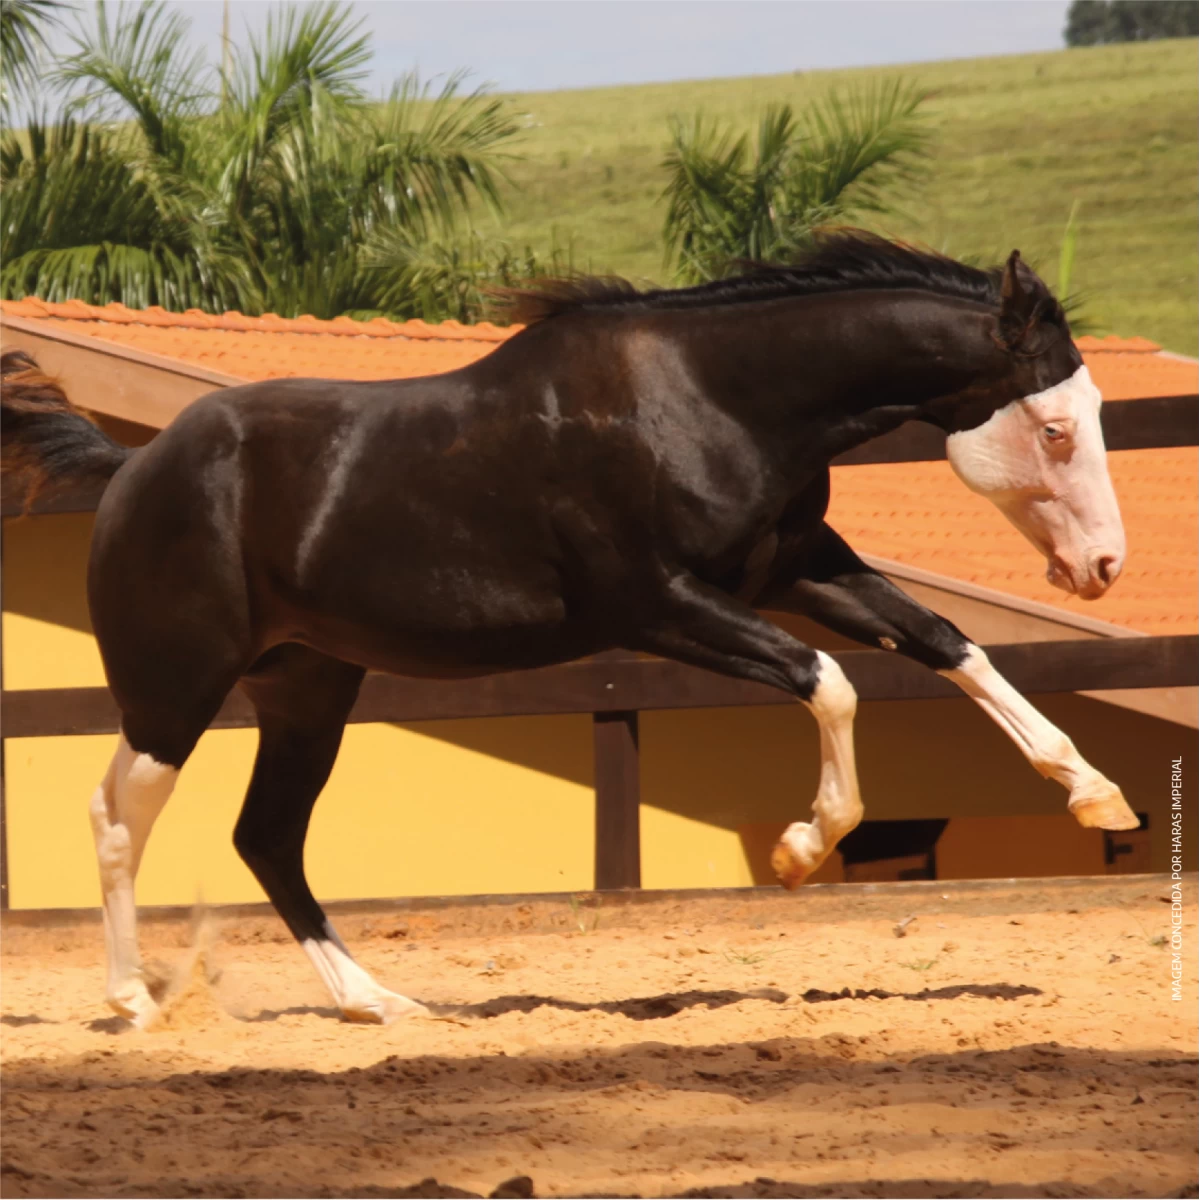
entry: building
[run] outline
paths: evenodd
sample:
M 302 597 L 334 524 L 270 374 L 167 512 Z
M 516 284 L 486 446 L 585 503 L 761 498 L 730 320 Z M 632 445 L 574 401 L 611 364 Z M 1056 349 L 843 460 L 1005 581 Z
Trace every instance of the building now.
M 307 857 L 312 887 L 321 898 L 582 890 L 592 887 L 593 816 L 591 727 L 587 717 L 559 716 L 350 727 L 335 772 L 314 815 Z M 1040 779 L 1001 732 L 966 699 L 863 703 L 856 736 L 867 820 L 934 822 L 938 878 L 1063 874 L 1166 867 L 1170 760 L 1195 746 L 1196 688 L 1042 696 L 1038 704 L 1149 818 L 1149 830 L 1118 841 L 1076 827 L 1059 786 Z M 836 468 L 830 522 L 857 548 L 906 588 L 984 643 L 1197 632 L 1197 468 L 1195 448 L 1118 452 L 1109 457 L 1130 540 L 1128 564 L 1120 583 L 1103 600 L 1086 606 L 1048 587 L 1039 558 L 987 503 L 966 492 L 943 462 Z M 217 387 L 283 375 L 386 379 L 447 371 L 485 354 L 512 331 L 485 325 L 295 320 L 23 301 L 1 303 L 4 345 L 28 348 L 118 439 L 140 445 L 193 399 Z M 648 713 L 642 718 L 643 882 L 646 887 L 727 886 L 770 882 L 767 852 L 782 825 L 806 816 L 815 789 L 818 753 L 814 724 L 800 706 Z M 10 904 L 14 907 L 93 906 L 99 898 L 86 804 L 112 753 L 113 736 L 7 739 L 5 753 Z M 85 609 L 84 578 L 91 514 L 62 513 L 4 519 L 4 688 L 96 686 L 104 680 Z M 139 880 L 140 901 L 149 904 L 259 900 L 262 895 L 229 841 L 256 748 L 254 730 L 222 730 L 204 737 L 152 837 Z M 1080 339 L 1093 376 L 1109 400 L 1197 393 L 1197 363 L 1164 354 L 1146 340 Z M 893 826 L 899 852 L 883 863 L 831 860 L 821 879 L 927 872 L 929 839 L 908 845 Z M 811 643 L 831 650 L 850 645 L 800 619 L 786 623 Z

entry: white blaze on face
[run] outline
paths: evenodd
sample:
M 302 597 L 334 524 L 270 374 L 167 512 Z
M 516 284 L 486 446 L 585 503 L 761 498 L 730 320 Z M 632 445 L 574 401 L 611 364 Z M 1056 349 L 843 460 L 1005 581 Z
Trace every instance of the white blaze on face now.
M 1048 560 L 1047 578 L 1053 585 L 1090 600 L 1103 594 L 1118 576 L 1125 558 L 1125 535 L 1107 465 L 1100 421 L 1101 395 L 1083 365 L 1071 377 L 1056 386 L 1008 404 L 977 428 L 952 434 L 947 438 L 947 457 L 956 474 L 971 490 L 987 497 Z

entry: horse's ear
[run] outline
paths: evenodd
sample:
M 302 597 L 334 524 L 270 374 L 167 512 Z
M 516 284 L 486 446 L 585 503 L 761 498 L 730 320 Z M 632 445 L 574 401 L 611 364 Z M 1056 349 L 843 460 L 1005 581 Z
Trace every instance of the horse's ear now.
M 1007 260 L 1001 284 L 1001 306 L 999 323 L 1002 340 L 1010 348 L 1015 347 L 1027 333 L 1037 305 L 1037 296 L 1034 288 L 1021 278 L 1021 262 L 1019 250 L 1014 249 Z
M 1017 265 L 1020 261 L 1020 253 L 1019 249 L 1014 249 L 1007 260 L 1002 281 L 1001 294 L 1003 304 L 1006 308 L 1018 302 L 1023 294 L 1023 290 L 1017 272 Z

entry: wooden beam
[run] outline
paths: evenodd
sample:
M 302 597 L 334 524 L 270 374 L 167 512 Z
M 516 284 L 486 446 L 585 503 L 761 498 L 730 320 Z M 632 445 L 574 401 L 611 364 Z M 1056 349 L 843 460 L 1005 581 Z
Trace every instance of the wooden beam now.
M 1111 450 L 1135 450 L 1197 446 L 1197 421 L 1200 414 L 1200 400 L 1194 394 L 1109 402 L 1101 406 L 1101 420 L 1107 448 Z
M 7 752 L 2 740 L 0 740 L 0 911 L 7 911 L 9 907 L 9 888 L 7 822 L 6 765 Z M 3 637 L 0 635 L 0 689 L 2 689 L 3 673 Z M 0 559 L 3 554 L 3 529 L 0 525 Z M 2 609 L 2 592 L 3 574 L 0 572 L 0 609 Z M 0 720 L 0 732 L 4 728 Z
M 4 349 L 22 349 L 33 355 L 43 369 L 58 377 L 71 401 L 85 409 L 157 429 L 163 428 L 194 400 L 218 389 L 245 384 L 247 380 L 176 358 L 137 350 L 106 339 L 81 335 L 50 321 L 5 316 L 0 324 Z
M 598 889 L 640 888 L 640 773 L 638 715 L 636 711 L 594 713 L 595 864 L 594 887 Z
M 1197 445 L 1197 425 L 1200 414 L 1200 396 L 1191 394 L 1108 402 L 1102 405 L 1101 416 L 1107 450 L 1113 451 L 1192 446 Z M 885 435 L 874 439 L 835 458 L 832 465 L 843 466 L 906 462 L 936 461 L 945 459 L 945 435 L 936 427 L 912 421 Z
M 33 355 L 41 367 L 59 379 L 71 400 L 87 411 L 154 429 L 162 429 L 197 398 L 227 387 L 245 384 L 249 381 L 179 359 L 137 350 L 103 339 L 82 335 L 47 321 L 5 316 L 0 324 L 4 349 L 22 349 Z M 30 508 L 30 515 L 96 511 L 104 487 L 40 500 Z M 23 515 L 23 498 L 3 489 L 1 514 L 6 517 Z
M 2 744 L 0 742 L 0 911 L 7 911 L 9 907 L 7 820 L 6 767 Z
M 738 680 L 670 661 L 624 656 L 469 679 L 429 680 L 374 674 L 366 677 L 350 722 L 414 722 L 478 717 L 627 712 L 647 710 L 794 704 L 793 697 L 766 685 Z M 986 647 L 993 664 L 1018 690 L 1030 694 L 1097 690 L 1196 686 L 1198 680 L 1196 635 L 1111 638 L 995 645 Z M 60 688 L 4 691 L 3 696 L 3 734 L 5 738 L 114 733 L 118 728 L 118 712 L 107 688 Z M 949 698 L 963 695 L 953 683 L 909 660 L 877 649 L 834 653 L 863 701 Z M 214 728 L 252 727 L 256 722 L 253 710 L 241 692 L 234 691 L 212 724 Z

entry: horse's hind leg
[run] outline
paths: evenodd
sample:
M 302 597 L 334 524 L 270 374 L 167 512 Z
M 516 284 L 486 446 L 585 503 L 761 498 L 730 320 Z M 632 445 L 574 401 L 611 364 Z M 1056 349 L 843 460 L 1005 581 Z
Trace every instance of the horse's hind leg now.
M 135 879 L 150 831 L 173 789 L 179 773 L 178 769 L 132 749 L 123 732 L 115 755 L 102 782 L 94 794 L 89 810 L 100 872 L 107 962 L 106 1000 L 115 1011 L 141 1025 L 147 1024 L 158 1008 L 148 989 L 142 971 L 136 931 Z
M 135 880 L 152 827 L 173 790 L 183 765 L 237 676 L 233 674 L 223 681 L 214 676 L 203 698 L 188 702 L 181 684 L 171 702 L 141 704 L 124 712 L 119 744 L 105 776 L 93 796 L 89 811 L 99 866 L 107 958 L 106 1000 L 115 1011 L 143 1028 L 158 1011 L 144 978 L 137 941 Z
M 236 848 L 311 961 L 346 1019 L 381 1023 L 424 1009 L 413 1001 L 384 989 L 351 957 L 309 889 L 303 866 L 303 848 L 312 809 L 334 765 L 346 721 L 364 674 L 363 670 L 295 644 L 273 650 L 241 684 L 258 711 L 260 731 L 259 748 L 249 789 L 233 836 Z

